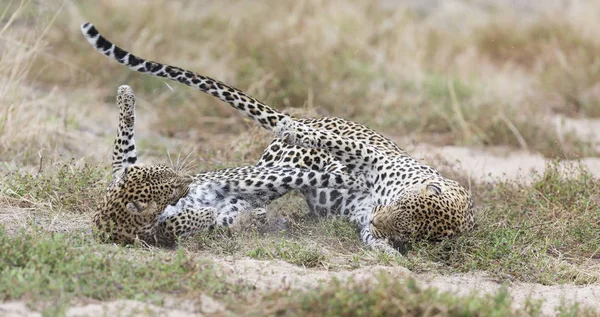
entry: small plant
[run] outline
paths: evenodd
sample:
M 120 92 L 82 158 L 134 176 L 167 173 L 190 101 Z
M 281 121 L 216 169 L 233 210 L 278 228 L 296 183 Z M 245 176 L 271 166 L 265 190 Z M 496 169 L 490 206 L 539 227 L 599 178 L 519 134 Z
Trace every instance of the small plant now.
M 258 259 L 281 259 L 290 263 L 307 267 L 314 267 L 318 266 L 326 259 L 325 255 L 319 247 L 315 246 L 309 246 L 301 244 L 297 242 L 283 240 L 266 245 L 264 242 L 259 242 L 259 246 L 254 249 L 247 252 L 246 255 Z
M 95 209 L 102 196 L 102 192 L 108 184 L 107 177 L 108 172 L 105 168 L 83 164 L 77 164 L 73 161 L 68 162 L 52 164 L 35 173 L 13 171 L 4 176 L 4 183 L 1 189 L 0 193 L 19 206 L 44 207 L 54 211 L 66 211 L 80 213 L 90 212 Z

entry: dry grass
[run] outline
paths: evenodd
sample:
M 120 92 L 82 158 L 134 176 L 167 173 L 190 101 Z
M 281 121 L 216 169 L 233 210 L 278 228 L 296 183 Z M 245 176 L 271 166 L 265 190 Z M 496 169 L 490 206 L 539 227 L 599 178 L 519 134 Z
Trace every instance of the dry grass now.
M 385 7 L 366 1 L 316 1 L 288 2 L 266 1 L 199 2 L 193 1 L 136 1 L 134 6 L 116 1 L 104 0 L 93 4 L 67 1 L 62 9 L 56 0 L 28 6 L 30 15 L 47 16 L 57 13 L 57 19 L 52 24 L 34 23 L 27 15 L 16 18 L 16 23 L 2 37 L 29 44 L 18 48 L 10 46 L 3 58 L 5 70 L 16 69 L 21 83 L 35 82 L 35 91 L 68 90 L 83 86 L 102 100 L 111 100 L 118 84 L 129 83 L 147 103 L 148 111 L 156 115 L 148 120 L 156 133 L 193 143 L 206 141 L 207 136 L 239 134 L 250 127 L 226 105 L 185 87 L 169 83 L 173 91 L 161 80 L 137 74 L 106 60 L 87 46 L 77 27 L 83 21 L 92 21 L 111 39 L 141 56 L 199 71 L 238 86 L 279 109 L 296 108 L 308 109 L 320 115 L 333 115 L 360 121 L 389 135 L 409 135 L 417 140 L 438 144 L 505 145 L 538 151 L 549 157 L 596 155 L 587 142 L 571 134 L 559 136 L 551 119 L 557 114 L 573 116 L 598 116 L 600 68 L 598 30 L 598 5 L 592 1 L 574 1 L 565 7 L 531 12 L 525 17 L 509 7 L 468 6 L 458 0 L 424 13 L 399 6 Z M 2 95 L 20 102 L 3 110 L 17 109 L 11 122 L 3 125 L 5 130 L 18 129 L 28 124 L 44 129 L 58 126 L 41 119 L 19 122 L 18 118 L 29 118 L 26 102 L 32 94 L 24 90 L 31 85 L 15 85 L 20 87 Z M 72 107 L 70 101 L 44 101 L 65 104 L 57 116 L 63 129 L 70 130 L 69 120 L 79 121 L 80 108 Z M 38 141 L 45 148 L 69 147 L 56 138 Z M 40 119 L 51 117 L 44 111 L 36 111 Z M 78 103 L 95 103 L 93 98 L 85 98 Z M 469 15 L 469 20 L 461 18 L 460 12 Z M 58 133 L 42 133 L 50 138 Z

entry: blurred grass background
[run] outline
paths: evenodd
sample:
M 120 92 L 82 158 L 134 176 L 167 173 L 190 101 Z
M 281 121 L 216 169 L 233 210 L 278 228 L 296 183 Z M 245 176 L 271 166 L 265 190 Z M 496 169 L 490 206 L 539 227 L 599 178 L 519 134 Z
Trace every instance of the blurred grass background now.
M 78 25 L 87 20 L 118 45 L 145 58 L 184 67 L 230 83 L 278 109 L 295 111 L 309 115 L 337 116 L 361 122 L 395 139 L 404 138 L 436 145 L 501 146 L 531 150 L 551 158 L 597 156 L 589 141 L 574 133 L 557 129 L 557 118 L 597 118 L 600 114 L 600 2 L 584 0 L 525 5 L 507 1 L 322 1 L 162 1 L 58 1 L 2 1 L 0 79 L 0 156 L 35 163 L 41 151 L 74 156 L 97 156 L 89 145 L 99 142 L 109 148 L 115 119 L 114 94 L 120 84 L 131 84 L 141 101 L 139 113 L 145 144 L 159 152 L 185 145 L 189 152 L 226 161 L 254 161 L 268 138 L 223 103 L 183 86 L 132 72 L 103 57 L 90 48 L 80 33 Z M 236 146 L 236 154 L 224 150 Z M 235 137 L 250 130 L 250 135 Z

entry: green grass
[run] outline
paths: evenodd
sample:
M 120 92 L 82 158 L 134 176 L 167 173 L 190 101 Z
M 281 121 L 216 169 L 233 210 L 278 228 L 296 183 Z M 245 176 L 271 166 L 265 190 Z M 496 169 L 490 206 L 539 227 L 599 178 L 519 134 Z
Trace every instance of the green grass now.
M 417 286 L 414 280 L 400 281 L 388 279 L 384 276 L 380 276 L 376 281 L 367 283 L 351 282 L 346 284 L 335 281 L 329 285 L 317 290 L 299 294 L 293 294 L 284 300 L 280 299 L 266 310 L 275 315 L 282 314 L 290 316 L 421 316 L 433 316 L 437 315 L 450 316 L 514 316 L 535 315 L 539 312 L 533 303 L 529 303 L 520 311 L 513 311 L 509 294 L 504 289 L 495 294 L 481 298 L 473 297 L 458 298 L 448 293 L 442 293 L 432 289 L 423 289 Z
M 237 284 L 227 284 L 219 277 L 217 268 L 209 261 L 200 259 L 184 254 L 183 250 L 170 253 L 158 251 L 148 251 L 99 245 L 87 234 L 76 232 L 65 234 L 51 234 L 40 232 L 26 234 L 8 235 L 2 226 L 0 228 L 0 245 L 3 251 L 0 257 L 0 297 L 3 301 L 25 298 L 33 302 L 50 299 L 60 301 L 63 305 L 76 298 L 91 298 L 101 300 L 125 298 L 154 301 L 161 300 L 161 294 L 188 294 L 233 295 L 244 290 L 246 286 Z
M 173 251 L 150 250 L 100 245 L 90 239 L 90 235 L 80 232 L 73 232 L 68 235 L 47 233 L 40 231 L 10 235 L 0 225 L 0 246 L 3 251 L 0 255 L 0 300 L 26 299 L 33 307 L 44 310 L 46 315 L 61 316 L 73 300 L 84 298 L 102 300 L 125 298 L 160 304 L 168 294 L 192 299 L 204 293 L 222 302 L 233 313 L 246 315 L 327 316 L 364 316 L 403 315 L 412 316 L 441 314 L 447 316 L 540 316 L 540 302 L 529 300 L 518 310 L 512 309 L 510 296 L 504 289 L 486 296 L 471 295 L 462 297 L 430 288 L 422 288 L 413 280 L 392 280 L 383 275 L 370 282 L 340 281 L 336 280 L 304 291 L 290 289 L 283 291 L 265 292 L 257 291 L 250 285 L 225 281 L 217 265 L 209 260 L 199 258 L 181 249 Z M 576 305 L 561 305 L 558 309 L 562 316 L 593 316 L 593 312 L 583 310 Z
M 314 245 L 310 246 L 307 246 L 298 242 L 283 240 L 275 243 L 266 243 L 259 241 L 257 246 L 252 250 L 248 251 L 246 255 L 252 258 L 263 260 L 277 259 L 281 259 L 287 262 L 307 267 L 316 267 L 321 265 L 321 264 L 326 258 L 320 247 Z

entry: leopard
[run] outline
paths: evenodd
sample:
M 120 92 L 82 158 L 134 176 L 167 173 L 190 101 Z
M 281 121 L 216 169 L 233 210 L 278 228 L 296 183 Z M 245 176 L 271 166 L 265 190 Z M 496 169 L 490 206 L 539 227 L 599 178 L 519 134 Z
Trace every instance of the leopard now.
M 274 130 L 274 134 L 285 143 L 309 149 L 320 149 L 328 151 L 339 161 L 355 165 L 366 179 L 368 199 L 364 200 L 359 208 L 364 211 L 371 211 L 368 223 L 369 233 L 375 239 L 382 239 L 389 243 L 402 245 L 412 238 L 432 240 L 437 241 L 474 228 L 475 223 L 473 210 L 474 206 L 473 199 L 466 189 L 456 181 L 442 176 L 437 170 L 418 161 L 410 156 L 389 156 L 371 144 L 341 136 L 325 129 L 314 128 L 302 122 L 288 118 L 282 118 Z
M 292 190 L 304 189 L 313 187 L 361 190 L 365 185 L 363 179 L 352 175 L 339 166 L 333 165 L 328 167 L 323 172 L 303 168 L 275 166 L 271 167 L 246 166 L 199 172 L 193 175 L 188 175 L 173 167 L 162 164 L 142 164 L 138 160 L 135 138 L 135 111 L 136 99 L 131 86 L 123 85 L 117 89 L 117 104 L 119 108 L 119 122 L 112 152 L 112 181 L 104 193 L 102 203 L 93 217 L 97 235 L 102 241 L 120 244 L 129 244 L 140 241 L 148 245 L 172 247 L 181 239 L 200 231 L 207 231 L 220 227 L 226 228 L 233 225 L 240 214 L 249 212 L 259 223 L 264 222 L 266 215 L 266 204 Z
M 433 167 L 422 163 L 383 135 L 359 123 L 336 117 L 298 118 L 277 110 L 236 88 L 213 78 L 175 66 L 147 60 L 122 49 L 106 39 L 90 22 L 81 25 L 81 30 L 90 45 L 101 53 L 134 71 L 175 81 L 211 95 L 235 108 L 243 115 L 251 119 L 261 127 L 274 133 L 275 137 L 267 147 L 256 164 L 257 167 L 306 167 L 319 172 L 333 164 L 341 165 L 343 170 L 366 178 L 366 187 L 360 190 L 324 188 L 317 187 L 301 190 L 312 214 L 323 217 L 338 216 L 347 218 L 358 226 L 361 239 L 367 247 L 388 252 L 394 252 L 402 248 L 411 239 L 425 239 L 435 241 L 472 230 L 475 226 L 474 205 L 471 193 L 457 182 L 445 177 Z

